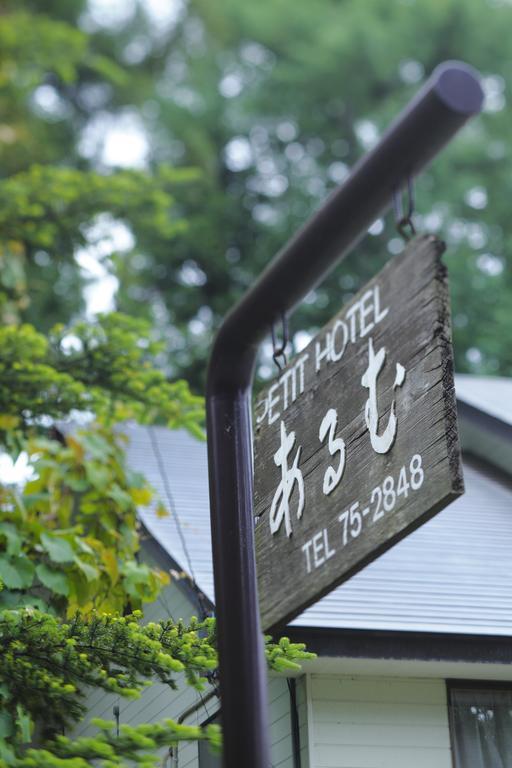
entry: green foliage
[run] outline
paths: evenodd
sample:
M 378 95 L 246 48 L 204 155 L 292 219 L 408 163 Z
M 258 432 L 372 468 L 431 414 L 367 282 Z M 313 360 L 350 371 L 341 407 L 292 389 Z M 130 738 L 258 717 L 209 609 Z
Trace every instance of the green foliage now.
M 0 691 L 5 732 L 4 755 L 29 741 L 33 723 L 42 720 L 48 733 L 56 732 L 80 717 L 84 711 L 84 686 L 91 686 L 124 696 L 137 697 L 151 675 L 174 687 L 176 674 L 185 670 L 190 683 L 197 687 L 202 685 L 202 674 L 216 666 L 216 654 L 211 642 L 211 627 L 194 623 L 189 627 L 171 622 L 141 626 L 140 613 L 125 617 L 101 616 L 93 614 L 87 621 L 78 615 L 68 624 L 62 624 L 56 619 L 36 610 L 2 611 L 0 622 L 0 642 L 2 649 L 2 664 L 0 670 Z M 87 742 L 73 744 L 68 740 L 61 740 L 56 752 L 58 756 L 75 757 Z M 191 733 L 176 726 L 171 739 L 201 737 L 201 731 Z M 32 751 L 31 759 L 48 759 L 49 751 Z M 138 750 L 148 745 L 136 742 L 137 732 L 132 732 L 132 750 Z M 162 729 L 162 736 L 170 730 L 168 725 Z
M 15 766 L 61 765 L 60 760 L 107 758 L 122 766 L 122 759 L 148 759 L 146 751 L 184 739 L 208 738 L 215 746 L 219 743 L 218 730 L 181 727 L 171 721 L 132 729 L 125 726 L 121 733 L 121 742 L 113 741 L 112 724 L 100 724 L 100 737 L 72 741 L 61 736 L 44 750 L 28 750 L 25 757 L 14 758 L 21 747 L 29 741 L 34 723 L 43 720 L 48 733 L 55 733 L 84 714 L 85 685 L 127 697 L 138 697 L 151 678 L 175 687 L 177 674 L 184 673 L 189 684 L 200 690 L 217 666 L 214 619 L 192 620 L 189 626 L 170 620 L 142 625 L 140 611 L 125 617 L 95 614 L 86 619 L 77 614 L 68 624 L 35 609 L 3 611 L 0 615 L 0 645 L 2 652 L 0 671 L 0 695 L 3 715 L 0 721 L 0 735 L 4 740 L 2 756 Z M 266 652 L 269 668 L 280 672 L 298 669 L 297 661 L 312 657 L 301 644 L 294 644 L 284 637 L 277 645 L 266 637 Z M 71 767 L 76 764 L 64 762 Z
M 456 355 L 459 370 L 508 374 L 512 369 L 508 308 L 511 284 L 508 208 L 511 162 L 506 109 L 506 84 L 512 76 L 507 32 L 512 20 L 511 4 L 478 0 L 375 0 L 371 2 L 318 0 L 314 6 L 304 0 L 265 0 L 253 6 L 233 0 L 221 0 L 214 6 L 207 0 L 191 0 L 163 33 L 143 4 L 127 8 L 119 25 L 90 12 L 83 1 L 24 0 L 22 7 L 9 0 L 0 21 L 0 68 L 5 86 L 1 93 L 0 158 L 6 176 L 1 208 L 8 207 L 18 237 L 27 207 L 36 206 L 35 228 L 39 230 L 38 207 L 48 213 L 40 237 L 51 245 L 25 248 L 24 241 L 6 237 L 0 252 L 4 316 L 50 325 L 73 315 L 82 300 L 83 279 L 71 252 L 87 234 L 72 211 L 78 205 L 86 221 L 112 209 L 136 234 L 132 250 L 104 259 L 119 281 L 118 309 L 146 317 L 156 324 L 167 345 L 167 361 L 175 373 L 186 371 L 195 388 L 204 380 L 204 364 L 213 327 L 278 250 L 381 133 L 435 65 L 446 58 L 466 59 L 483 71 L 487 107 L 417 182 L 418 229 L 438 231 L 448 242 L 447 260 L 452 274 Z M 112 171 L 100 150 L 83 154 L 82 131 L 97 124 L 103 129 L 127 112 L 137 117 L 148 142 L 148 166 L 153 169 L 169 164 L 201 170 L 198 184 L 157 182 L 173 201 L 155 205 L 149 218 L 139 223 L 135 206 L 125 213 L 116 195 L 111 199 L 94 172 Z M 380 225 L 303 305 L 292 320 L 292 331 L 317 329 L 400 247 L 391 219 Z M 62 201 L 62 232 L 55 232 L 55 204 L 43 185 L 58 192 L 61 174 L 77 180 L 83 172 L 84 207 L 76 195 L 71 209 Z M 166 207 L 181 224 L 174 233 L 172 250 L 160 216 Z M 46 108 L 33 101 L 40 85 L 50 89 L 55 103 Z M 103 207 L 95 207 L 90 190 L 97 184 Z M 21 190 L 19 207 L 9 199 L 11 190 Z M 23 284 L 29 279 L 31 302 L 28 306 Z M 27 192 L 32 180 L 39 191 L 33 198 Z M 44 184 L 36 180 L 44 165 Z M 62 181 L 67 190 L 75 182 Z
M 178 171 L 163 167 L 155 175 L 134 171 L 122 171 L 106 176 L 69 168 L 33 165 L 29 170 L 6 179 L 0 186 L 0 227 L 5 239 L 23 242 L 28 250 L 45 249 L 52 258 L 69 258 L 74 247 L 88 243 L 85 233 L 87 223 L 97 214 L 107 211 L 117 219 L 133 222 L 135 230 L 150 231 L 164 239 L 171 239 L 187 225 L 174 215 L 175 200 L 171 192 L 173 187 L 195 179 L 198 175 L 189 170 Z
M 92 49 L 88 35 L 67 20 L 54 19 L 50 8 L 46 14 L 39 3 L 37 20 L 30 10 L 30 3 L 11 3 L 5 0 L 0 18 L 0 109 L 3 117 L 0 126 L 0 165 L 2 172 L 10 174 L 33 162 L 55 162 L 71 149 L 74 133 L 80 121 L 80 110 L 75 101 L 73 89 L 78 80 L 93 85 L 101 76 L 109 86 L 121 86 L 126 80 L 126 72 L 110 59 Z M 57 111 L 52 115 L 37 108 L 33 101 L 34 94 L 40 86 L 50 87 L 60 94 Z M 77 2 L 68 2 L 68 10 L 74 5 L 75 11 L 80 12 Z M 21 6 L 29 6 L 24 11 Z
M 175 673 L 183 671 L 190 685 L 202 685 L 202 674 L 217 665 L 211 626 L 186 627 L 171 622 L 141 627 L 136 616 L 122 618 L 122 614 L 154 599 L 170 576 L 137 561 L 139 545 L 137 507 L 153 501 L 153 493 L 143 478 L 126 467 L 123 434 L 116 425 L 126 419 L 185 427 L 202 437 L 202 399 L 192 395 L 184 381 L 172 383 L 153 364 L 160 347 L 154 343 L 148 324 L 116 314 L 99 318 L 96 323 L 79 322 L 70 328 L 56 327 L 47 338 L 28 325 L 0 328 L 0 434 L 4 448 L 15 457 L 25 450 L 33 476 L 21 487 L 0 487 L 0 578 L 4 587 L 0 594 L 0 696 L 3 702 L 0 723 L 0 756 L 10 765 L 56 765 L 108 754 L 111 765 L 137 754 L 143 764 L 148 764 L 147 749 L 152 743 L 144 734 L 144 728 L 124 732 L 122 746 L 113 758 L 107 731 L 90 741 L 46 743 L 57 732 L 83 715 L 84 686 L 95 687 L 133 697 L 154 676 L 173 687 Z M 213 738 L 212 732 L 190 731 L 169 722 L 156 728 L 155 744 L 173 743 L 182 738 Z M 95 421 L 64 436 L 54 421 L 80 411 L 95 415 Z M 44 749 L 33 749 L 22 756 L 32 737 L 34 724 L 45 722 Z M 74 617 L 64 625 L 58 616 Z
M 44 336 L 36 332 L 32 326 L 7 326 L 0 328 L 0 345 L 1 349 L 0 368 L 0 410 L 2 414 L 0 425 L 3 429 L 11 429 L 19 423 L 25 423 L 43 414 L 61 416 L 69 412 L 86 394 L 80 382 L 76 381 L 68 374 L 59 372 L 50 363 L 48 356 L 48 343 Z
M 291 643 L 288 637 L 283 637 L 275 644 L 271 636 L 265 636 L 265 651 L 268 665 L 271 670 L 282 673 L 298 672 L 301 668 L 300 661 L 314 658 L 315 654 L 306 651 L 304 643 Z
M 96 322 L 79 322 L 67 328 L 61 325 L 54 328 L 47 339 L 30 326 L 4 326 L 0 331 L 0 429 L 33 424 L 40 416 L 63 417 L 73 410 L 93 410 L 97 417 L 108 423 L 133 418 L 146 423 L 161 423 L 171 427 L 185 427 L 202 438 L 203 400 L 191 394 L 185 381 L 170 383 L 153 362 L 162 345 L 153 342 L 150 327 L 147 322 L 116 314 L 100 316 Z
M 7 589 L 0 596 L 0 606 L 31 604 L 51 609 L 61 615 L 73 616 L 78 609 L 87 613 L 93 609 L 123 612 L 128 604 L 133 608 L 155 599 L 162 584 L 169 583 L 168 575 L 136 561 L 139 545 L 137 507 L 151 502 L 153 494 L 142 477 L 126 468 L 123 436 L 97 424 L 65 437 L 64 442 L 34 436 L 26 445 L 34 475 L 21 490 L 8 486 L 0 491 L 0 577 Z
M 94 244 L 94 223 L 107 211 L 111 220 L 128 224 L 136 238 L 152 235 L 168 242 L 186 230 L 186 222 L 177 212 L 173 190 L 196 179 L 197 174 L 189 170 L 173 170 L 163 166 L 153 175 L 135 171 L 122 171 L 106 176 L 71 168 L 34 165 L 27 171 L 0 181 L 0 266 L 4 267 L 0 284 L 0 312 L 8 322 L 16 318 L 23 309 L 27 317 L 34 317 L 42 293 L 47 292 L 47 283 L 42 281 L 43 270 L 37 266 L 43 263 L 46 273 L 50 264 L 53 271 L 65 262 L 68 269 L 59 276 L 62 293 L 70 288 L 75 298 L 77 286 L 83 285 L 78 266 L 71 258 L 77 248 Z M 26 281 L 31 278 L 31 300 L 37 302 L 31 310 Z M 108 264 L 115 254 L 112 250 L 105 260 Z
M 200 426 L 204 418 L 203 398 L 191 394 L 186 381 L 168 382 L 165 375 L 155 367 L 154 361 L 162 350 L 162 344 L 154 341 L 150 325 L 145 321 L 113 313 L 99 317 L 97 323 L 80 322 L 68 329 L 58 326 L 49 334 L 55 368 L 71 375 L 85 387 L 91 401 L 90 405 L 99 418 L 110 423 L 121 420 L 135 419 L 141 423 L 160 423 L 172 428 L 184 427 L 203 440 L 204 434 Z M 72 346 L 68 349 L 65 342 L 71 336 L 73 340 Z
M 46 73 L 51 70 L 64 82 L 72 82 L 77 79 L 79 67 L 87 61 L 88 53 L 88 39 L 84 33 L 68 24 L 40 16 L 36 25 L 31 14 L 19 12 L 1 16 L 0 22 L 0 47 L 2 51 L 2 67 L 0 71 L 0 82 L 3 87 L 9 86 L 17 90 L 21 88 L 29 92 L 31 88 L 39 84 Z
M 52 745 L 51 751 L 28 749 L 25 756 L 8 762 L 15 768 L 88 768 L 92 763 L 103 768 L 111 768 L 115 766 L 138 765 L 148 767 L 162 765 L 156 750 L 174 745 L 183 740 L 207 740 L 214 751 L 219 752 L 221 745 L 220 728 L 212 723 L 204 728 L 184 725 L 168 719 L 156 724 L 133 727 L 121 725 L 119 735 L 114 731 L 114 722 L 97 719 L 92 722 L 100 729 L 99 735 L 92 738 L 83 737 L 73 741 L 63 736 L 58 737 Z
M 74 14 L 84 10 L 79 2 L 67 3 L 65 8 L 47 10 L 39 3 L 23 2 L 27 10 L 9 2 L 0 17 L 0 144 L 0 207 L 4 213 L 0 217 L 0 316 L 4 322 L 17 322 L 20 317 L 47 331 L 57 319 L 68 321 L 83 307 L 83 290 L 86 280 L 75 258 L 76 248 L 95 245 L 95 226 L 107 216 L 111 229 L 115 221 L 125 223 L 134 238 L 133 251 L 141 257 L 138 239 L 156 238 L 165 243 L 182 235 L 186 225 L 174 194 L 197 180 L 197 173 L 187 169 L 174 170 L 163 162 L 155 173 L 128 170 L 105 174 L 87 169 L 77 144 L 77 133 L 88 125 L 88 103 L 119 88 L 129 87 L 129 73 L 104 51 L 96 49 L 91 37 L 72 23 Z M 107 267 L 116 256 L 113 246 L 104 261 Z M 132 255 L 128 246 L 124 259 Z
M 127 419 L 185 428 L 202 438 L 203 405 L 183 381 L 170 382 L 169 375 L 205 358 L 205 332 L 250 279 L 275 242 L 253 212 L 265 193 L 246 194 L 253 181 L 230 168 L 223 150 L 233 132 L 247 129 L 219 124 L 226 103 L 218 90 L 220 58 L 211 14 L 205 6 L 203 22 L 194 3 L 164 41 L 140 8 L 133 23 L 109 31 L 87 18 L 91 11 L 83 0 L 6 1 L 0 20 L 0 167 L 0 315 L 5 324 L 0 330 L 0 441 L 13 458 L 26 453 L 33 474 L 25 486 L 0 488 L 0 689 L 0 757 L 6 765 L 81 768 L 86 765 L 156 764 L 156 750 L 184 738 L 206 738 L 219 746 L 219 731 L 191 729 L 171 722 L 122 730 L 118 738 L 109 723 L 99 723 L 98 737 L 73 741 L 55 734 L 81 716 L 87 686 L 134 697 L 154 678 L 173 686 L 180 672 L 192 686 L 201 686 L 217 665 L 214 621 L 141 625 L 139 613 L 122 616 L 154 598 L 167 576 L 138 562 L 137 506 L 154 502 L 146 481 L 127 469 L 119 423 Z M 150 146 L 146 172 L 116 169 L 83 146 L 96 118 L 100 127 L 142 104 Z M 120 280 L 119 304 L 145 322 L 115 313 L 88 323 L 80 320 L 86 281 L 80 262 L 80 249 L 93 247 L 102 266 Z M 308 653 L 284 639 L 275 644 L 266 638 L 268 667 L 283 672 L 293 671 Z M 144 65 L 130 65 L 127 45 L 147 33 L 151 50 Z M 188 93 L 194 101 L 197 77 L 204 82 L 206 109 L 199 115 L 178 102 Z M 116 250 L 114 238 L 107 249 L 100 229 L 113 231 L 121 223 L 134 242 Z M 94 415 L 94 422 L 70 432 L 59 423 L 79 411 Z M 186 41 L 188 21 L 204 25 L 206 50 Z M 220 33 L 219 41 L 238 47 L 234 6 L 230 34 Z M 182 95 L 175 70 L 181 56 L 184 62 Z M 241 248 L 250 260 L 242 267 L 235 262 Z M 165 95 L 169 80 L 177 100 Z M 250 114 L 244 105 L 239 114 L 244 122 Z M 156 344 L 155 324 L 162 343 Z
M 190 393 L 185 381 L 171 382 L 152 364 L 161 347 L 153 341 L 147 323 L 115 314 L 99 318 L 96 323 L 79 322 L 70 328 L 56 327 L 47 339 L 30 326 L 7 326 L 0 329 L 0 429 L 5 447 L 16 457 L 23 448 L 27 452 L 34 477 L 21 488 L 6 486 L 0 490 L 0 576 L 6 588 L 0 595 L 0 606 L 31 605 L 47 607 L 63 615 L 73 615 L 75 611 L 106 610 L 123 612 L 128 605 L 133 609 L 154 598 L 169 576 L 136 561 L 139 546 L 137 507 L 151 503 L 153 495 L 143 478 L 127 469 L 124 453 L 124 438 L 114 424 L 129 419 L 186 428 L 202 438 L 203 401 Z M 49 433 L 43 426 L 74 411 L 93 411 L 97 421 L 65 437 L 51 426 Z
M 156 237 L 144 244 L 153 257 L 136 272 L 139 294 L 132 296 L 132 280 L 123 274 L 117 304 L 124 311 L 151 311 L 151 305 L 139 306 L 136 295 L 158 296 L 171 308 L 179 356 L 175 362 L 200 381 L 207 344 L 215 325 L 268 262 L 377 139 L 439 61 L 461 58 L 481 69 L 486 96 L 485 112 L 462 132 L 417 182 L 417 224 L 420 231 L 436 230 L 446 241 L 453 297 L 456 364 L 460 371 L 512 374 L 512 335 L 509 318 L 512 240 L 507 216 L 512 166 L 507 105 L 512 74 L 508 31 L 512 23 L 511 3 L 476 0 L 373 0 L 367 3 L 356 0 L 267 0 L 254 4 L 230 0 L 191 0 L 164 42 L 145 30 L 148 51 L 134 69 L 134 90 L 143 108 L 150 90 L 159 110 L 156 118 L 145 120 L 155 159 L 168 156 L 170 146 L 179 148 L 178 163 L 200 167 L 209 188 L 184 198 L 191 225 L 170 256 Z M 338 269 L 307 300 L 292 317 L 291 332 L 317 329 L 401 247 L 391 215 L 377 225 Z M 140 19 L 134 18 L 119 35 L 110 34 L 113 55 L 120 61 L 125 48 L 144 29 Z M 181 284 L 181 267 L 188 258 L 198 267 L 193 286 Z

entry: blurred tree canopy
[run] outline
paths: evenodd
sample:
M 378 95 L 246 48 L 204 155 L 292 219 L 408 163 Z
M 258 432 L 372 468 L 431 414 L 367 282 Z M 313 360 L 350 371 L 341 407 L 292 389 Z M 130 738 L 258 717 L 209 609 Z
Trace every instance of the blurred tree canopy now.
M 437 63 L 450 57 L 467 60 L 482 71 L 486 96 L 485 113 L 466 128 L 417 183 L 417 228 L 437 232 L 448 242 L 447 262 L 451 270 L 457 367 L 461 372 L 512 373 L 512 334 L 507 314 L 511 286 L 508 198 L 512 175 L 505 104 L 512 73 L 509 41 L 512 7 L 502 0 L 339 0 L 265 0 L 253 5 L 233 0 L 175 0 L 166 4 L 150 0 L 24 0 L 22 4 L 7 1 L 0 22 L 1 65 L 0 194 L 10 222 L 2 249 L 2 280 L 11 311 L 13 294 L 27 275 L 33 290 L 30 305 L 18 307 L 23 318 L 48 326 L 83 311 L 84 247 L 119 281 L 116 308 L 149 318 L 165 341 L 169 369 L 184 372 L 200 387 L 212 332 L 222 316 L 279 248 L 344 177 L 355 160 L 366 151 Z M 401 245 L 390 218 L 376 224 L 350 257 L 304 303 L 291 323 L 294 331 L 318 328 Z M 43 190 L 68 184 L 74 170 L 111 174 L 120 168 L 118 204 L 109 209 L 101 195 L 101 182 L 92 178 L 81 200 L 70 194 L 68 206 L 57 212 Z M 71 240 L 58 228 L 77 215 L 82 218 L 79 240 Z M 33 14 L 60 22 L 34 37 Z M 48 223 L 42 241 L 34 242 L 29 227 L 40 216 Z M 42 190 L 24 198 L 25 182 Z M 154 171 L 158 193 L 143 180 Z M 44 170 L 47 163 L 56 164 L 63 175 Z

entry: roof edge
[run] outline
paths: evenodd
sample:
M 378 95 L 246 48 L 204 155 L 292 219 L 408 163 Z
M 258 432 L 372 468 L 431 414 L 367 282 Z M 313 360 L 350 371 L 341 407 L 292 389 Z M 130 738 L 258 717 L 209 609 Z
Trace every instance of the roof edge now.
M 499 470 L 510 478 L 512 474 L 512 425 L 462 400 L 457 400 L 460 442 L 463 452 L 470 454 Z
M 512 645 L 510 636 L 456 633 L 448 633 L 376 630 L 329 629 L 314 627 L 294 627 L 288 626 L 283 632 L 292 642 L 305 643 L 308 650 L 321 656 L 340 657 L 358 659 L 378 659 L 424 661 L 446 661 L 497 664 L 510 664 L 512 660 Z

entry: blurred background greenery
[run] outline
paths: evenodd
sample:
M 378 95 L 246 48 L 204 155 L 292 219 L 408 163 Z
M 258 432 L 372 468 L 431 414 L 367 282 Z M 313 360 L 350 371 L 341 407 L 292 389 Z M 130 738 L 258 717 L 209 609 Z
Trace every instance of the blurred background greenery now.
M 512 80 L 512 2 L 505 0 L 289 0 L 59 0 L 4 0 L 0 23 L 0 311 L 5 321 L 21 318 L 42 329 L 112 307 L 150 320 L 166 349 L 161 361 L 169 374 L 187 376 L 196 390 L 202 389 L 209 346 L 220 319 L 282 245 L 346 176 L 356 159 L 374 145 L 389 122 L 441 60 L 459 58 L 481 70 L 486 97 L 484 114 L 472 122 L 417 181 L 417 229 L 439 233 L 448 243 L 446 262 L 450 268 L 457 370 L 512 376 L 512 226 L 509 202 L 512 189 L 512 126 L 507 106 Z M 299 347 L 402 245 L 390 215 L 374 224 L 356 249 L 303 304 L 291 320 L 295 347 Z M 95 171 L 111 179 L 119 169 L 116 191 L 106 194 L 94 175 L 85 186 L 73 173 Z M 259 372 L 264 377 L 272 373 L 267 346 Z M 41 219 L 49 225 L 41 239 Z

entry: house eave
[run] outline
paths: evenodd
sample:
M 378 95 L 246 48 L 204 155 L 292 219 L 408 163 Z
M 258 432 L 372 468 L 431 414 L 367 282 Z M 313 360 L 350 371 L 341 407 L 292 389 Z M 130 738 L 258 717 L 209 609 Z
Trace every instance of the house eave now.
M 510 676 L 512 680 L 512 637 L 504 635 L 370 630 L 340 629 L 288 626 L 283 633 L 293 642 L 304 642 L 308 650 L 313 652 L 322 658 L 340 658 L 356 660 L 367 660 L 376 659 L 384 661 L 443 662 L 493 665 L 505 665 L 510 668 Z

